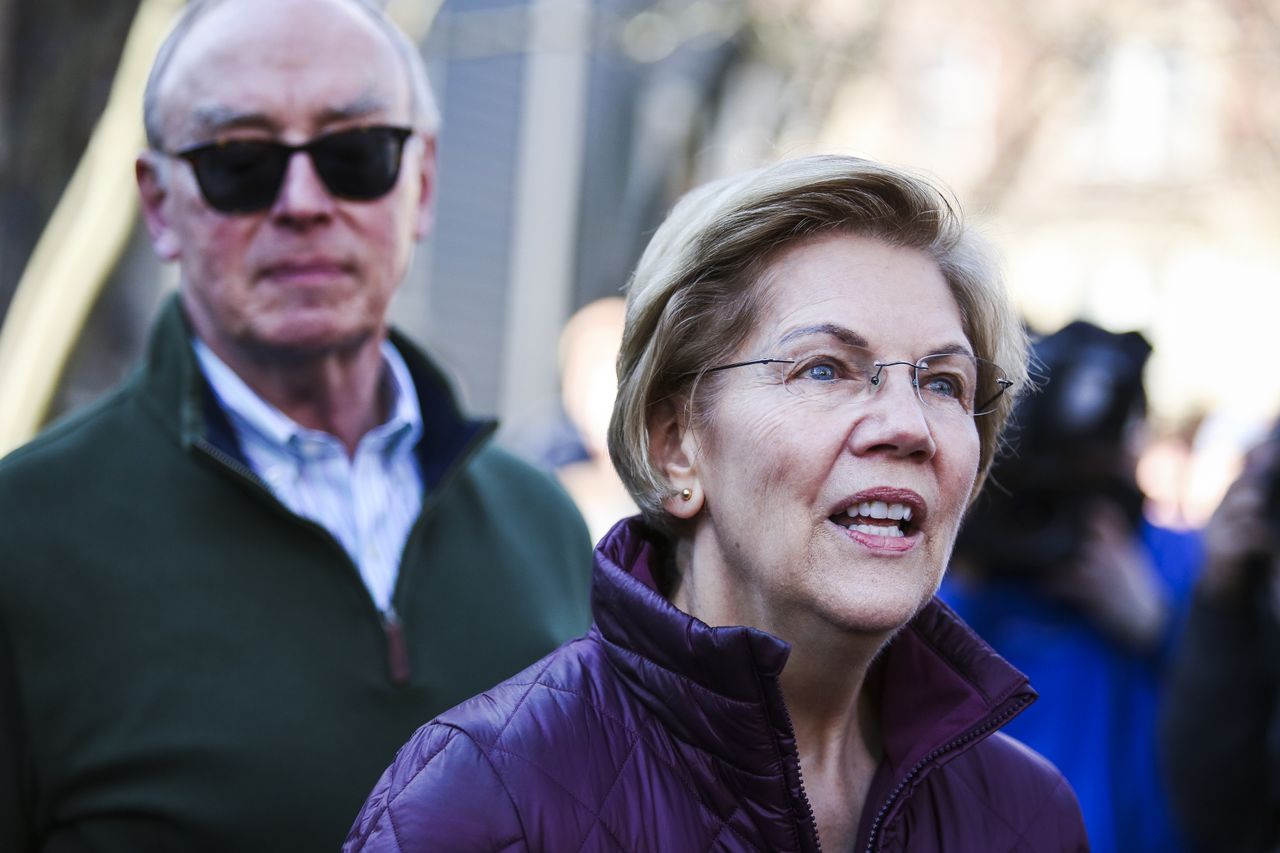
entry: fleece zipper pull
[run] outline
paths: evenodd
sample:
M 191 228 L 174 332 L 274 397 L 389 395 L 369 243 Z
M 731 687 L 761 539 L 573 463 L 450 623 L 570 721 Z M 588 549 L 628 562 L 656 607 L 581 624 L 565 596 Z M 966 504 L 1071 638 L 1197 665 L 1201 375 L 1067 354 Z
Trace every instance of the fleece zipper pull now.
M 409 657 L 403 627 L 396 612 L 392 606 L 382 613 L 382 623 L 386 641 L 388 665 L 391 682 L 398 687 L 409 683 L 411 673 Z

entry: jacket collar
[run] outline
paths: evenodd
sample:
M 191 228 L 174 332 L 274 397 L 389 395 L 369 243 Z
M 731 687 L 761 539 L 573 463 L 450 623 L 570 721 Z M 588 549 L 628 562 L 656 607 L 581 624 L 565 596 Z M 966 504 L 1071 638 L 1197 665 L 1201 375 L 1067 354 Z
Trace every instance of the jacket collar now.
M 645 703 L 670 730 L 736 765 L 760 760 L 764 768 L 777 759 L 775 748 L 760 730 L 762 710 L 775 738 L 793 738 L 777 681 L 790 651 L 787 642 L 750 627 L 711 627 L 673 607 L 651 586 L 652 568 L 664 545 L 639 517 L 620 522 L 598 545 L 591 597 L 597 630 L 607 642 L 611 660 Z M 944 604 L 935 598 L 886 647 L 868 674 L 868 684 L 879 693 L 885 758 L 871 797 L 886 784 L 891 791 L 923 762 L 967 747 L 1003 724 L 1036 697 L 1026 678 L 989 647 Z
M 190 343 L 192 333 L 176 293 L 163 307 L 149 341 L 146 360 L 137 381 L 148 409 L 177 437 L 183 448 L 208 444 L 247 466 L 231 427 L 202 374 Z M 467 418 L 462 412 L 446 378 L 429 358 L 394 328 L 388 336 L 405 361 L 414 382 L 423 418 L 423 434 L 417 446 L 425 496 L 430 496 L 496 428 L 496 420 Z

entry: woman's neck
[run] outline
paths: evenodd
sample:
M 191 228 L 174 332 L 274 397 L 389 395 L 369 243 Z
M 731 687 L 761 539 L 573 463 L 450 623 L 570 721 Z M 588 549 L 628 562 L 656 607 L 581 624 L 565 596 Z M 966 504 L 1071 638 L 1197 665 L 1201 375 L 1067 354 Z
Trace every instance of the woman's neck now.
M 843 851 L 852 849 L 871 783 L 883 754 L 877 703 L 866 688 L 866 674 L 877 647 L 869 653 L 857 655 L 858 661 L 850 661 L 851 655 L 830 656 L 795 647 L 781 678 L 782 688 L 794 729 L 805 789 L 816 820 L 823 849 Z
M 675 551 L 676 578 L 669 588 L 672 604 L 712 626 L 747 625 L 769 632 L 790 643 L 791 651 L 779 681 L 794 729 L 804 783 L 824 850 L 850 850 L 856 839 L 858 824 L 875 771 L 883 755 L 877 703 L 867 690 L 866 679 L 872 662 L 892 636 L 887 633 L 858 633 L 832 623 L 817 613 L 773 606 L 748 585 L 735 583 L 722 571 L 697 571 L 691 541 L 679 540 Z

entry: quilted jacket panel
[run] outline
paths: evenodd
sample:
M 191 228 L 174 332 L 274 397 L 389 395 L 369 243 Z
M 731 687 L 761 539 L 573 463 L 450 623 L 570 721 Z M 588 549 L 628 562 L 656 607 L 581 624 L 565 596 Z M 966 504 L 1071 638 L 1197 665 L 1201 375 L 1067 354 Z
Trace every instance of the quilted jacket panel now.
M 635 519 L 616 528 L 597 550 L 592 629 L 522 673 L 444 714 L 418 731 L 382 778 L 348 836 L 347 851 L 814 851 L 820 847 L 800 777 L 799 760 L 778 680 L 789 650 L 783 641 L 751 628 L 711 628 L 673 608 L 645 582 L 654 550 L 642 525 Z M 934 601 L 893 640 L 867 679 L 879 689 L 885 753 L 863 812 L 858 849 L 929 851 L 1075 851 L 1088 849 L 1073 792 L 1050 763 L 996 730 L 1035 698 L 1025 679 L 984 644 L 941 603 Z

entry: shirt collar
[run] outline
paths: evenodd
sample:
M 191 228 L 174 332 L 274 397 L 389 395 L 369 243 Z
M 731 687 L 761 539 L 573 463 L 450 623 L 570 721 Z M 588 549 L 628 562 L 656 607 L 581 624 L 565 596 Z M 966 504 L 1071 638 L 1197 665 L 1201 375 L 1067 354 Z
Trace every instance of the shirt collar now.
M 215 395 L 237 431 L 250 430 L 266 443 L 292 455 L 302 439 L 328 436 L 323 432 L 303 427 L 253 391 L 241 377 L 211 350 L 202 339 L 192 336 L 192 346 L 197 360 Z M 391 412 L 387 421 L 370 430 L 361 440 L 374 442 L 390 453 L 402 448 L 412 448 L 421 436 L 423 428 L 421 410 L 412 377 L 402 356 L 388 340 L 381 344 L 381 352 L 386 370 L 384 377 L 391 400 Z
M 409 368 L 398 350 L 388 341 L 384 341 L 381 350 L 387 368 L 386 377 L 391 397 L 391 413 L 387 421 L 370 432 L 370 436 L 390 442 L 389 451 L 393 447 L 414 447 L 423 433 L 422 415 L 416 390 Z

